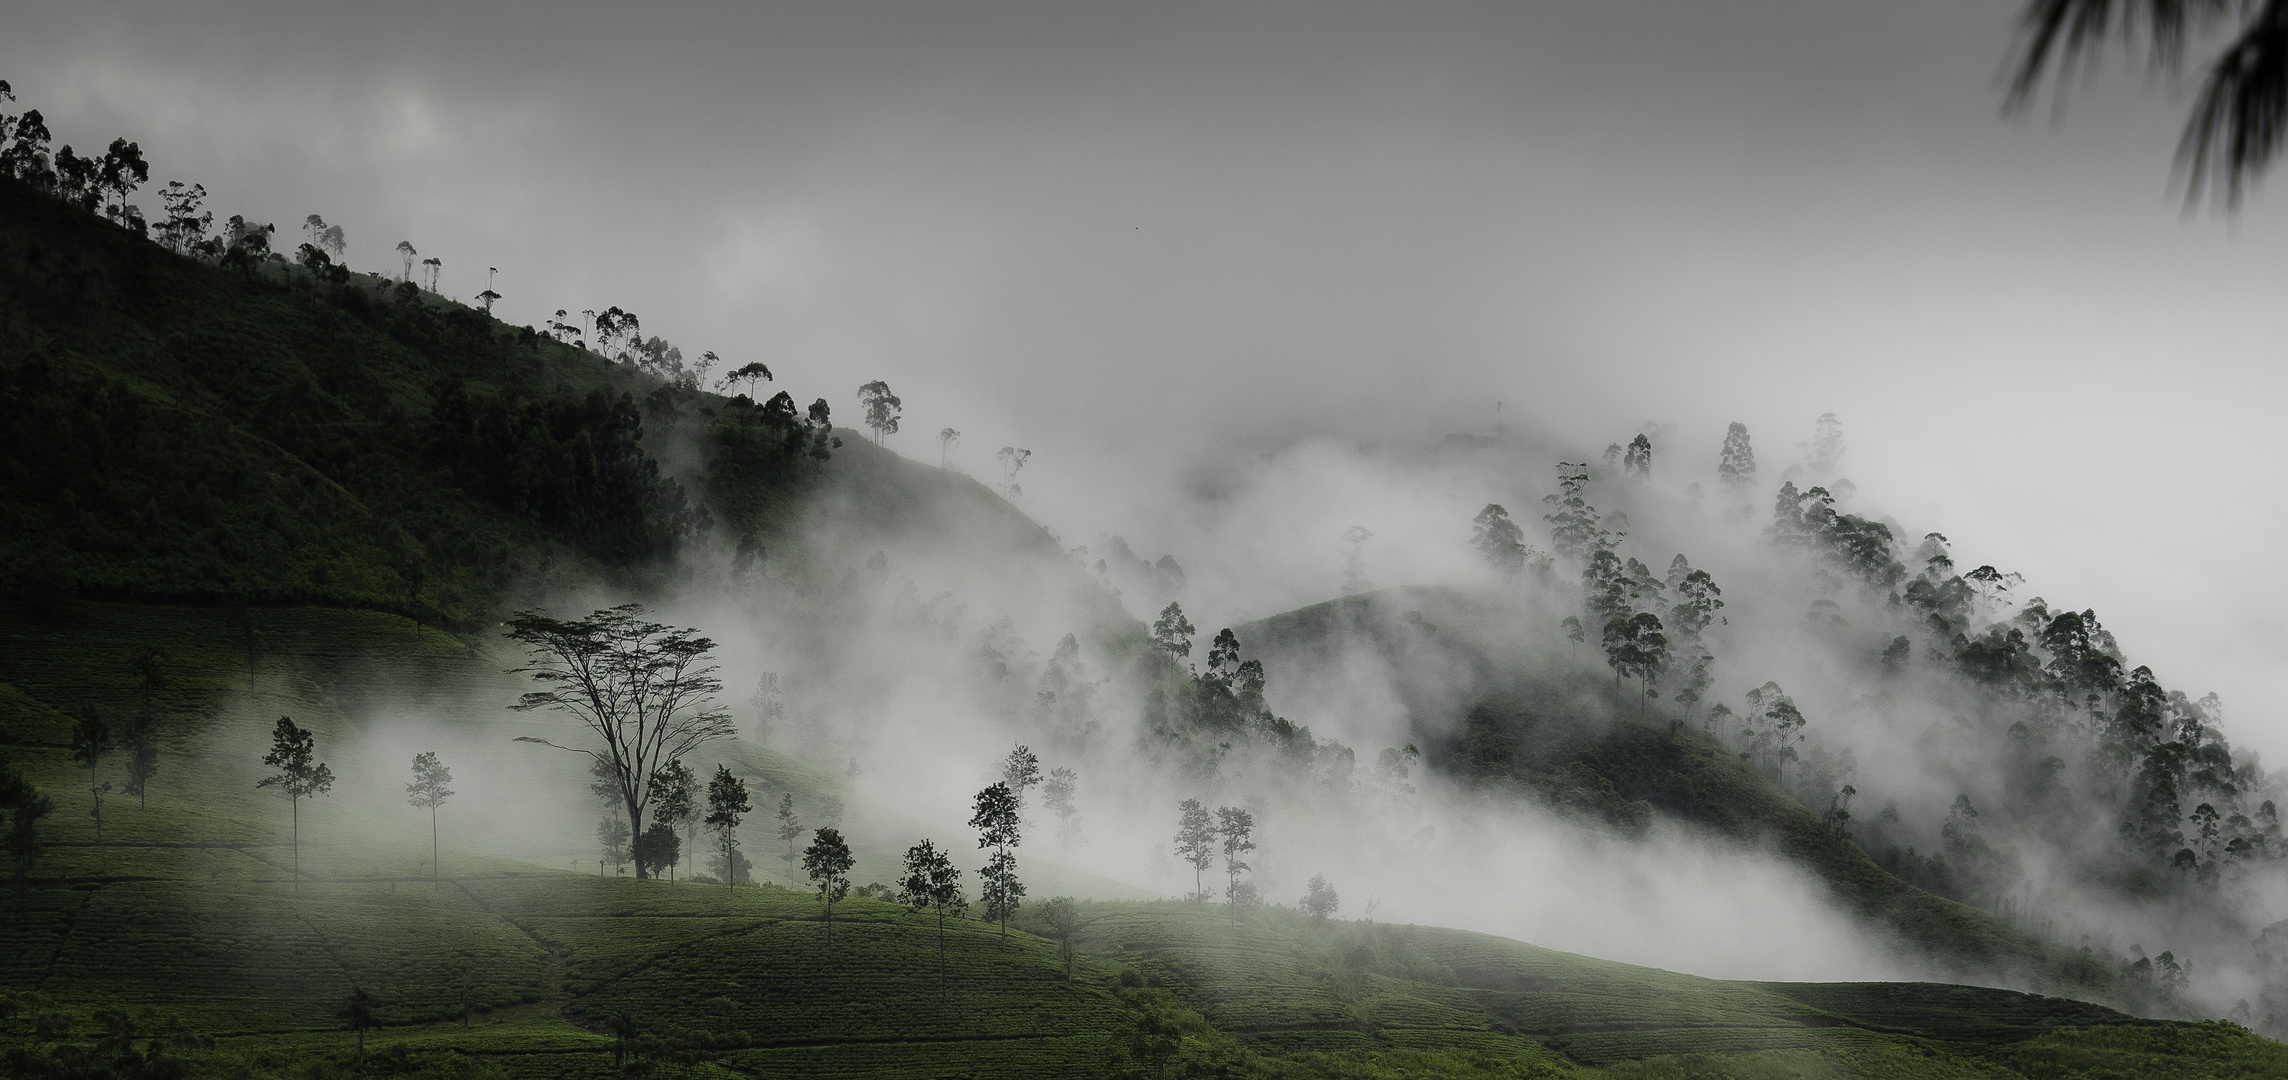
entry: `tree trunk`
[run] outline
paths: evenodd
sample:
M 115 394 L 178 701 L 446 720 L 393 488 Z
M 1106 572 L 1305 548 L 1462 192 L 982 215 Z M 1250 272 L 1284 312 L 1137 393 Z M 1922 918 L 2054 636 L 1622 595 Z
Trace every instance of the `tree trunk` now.
M 298 798 L 289 797 L 293 823 L 293 859 L 294 891 L 298 892 L 299 882 L 298 812 Z
M 631 854 L 640 853 L 642 830 L 642 810 L 632 799 L 627 801 L 631 827 L 630 840 Z M 636 876 L 639 881 L 648 878 L 646 861 L 639 857 L 634 860 L 636 868 Z
M 432 861 L 433 887 L 437 887 L 441 879 L 441 870 L 438 860 L 438 841 L 437 808 L 432 805 L 433 847 Z

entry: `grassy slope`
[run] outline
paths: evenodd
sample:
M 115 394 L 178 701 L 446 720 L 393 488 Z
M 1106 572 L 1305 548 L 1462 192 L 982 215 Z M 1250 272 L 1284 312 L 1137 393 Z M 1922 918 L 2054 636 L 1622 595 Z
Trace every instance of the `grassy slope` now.
M 1275 700 L 1283 677 L 1306 684 L 1331 667 L 1356 663 L 1358 655 L 1386 658 L 1398 672 L 1437 671 L 1435 686 L 1400 680 L 1400 693 L 1431 764 L 1489 783 L 1515 785 L 1559 800 L 1562 808 L 1611 813 L 1614 800 L 1643 803 L 1732 837 L 1763 841 L 1822 876 L 1845 906 L 1964 975 L 2001 975 L 2066 992 L 2106 994 L 2114 973 L 1975 908 L 1927 893 L 1893 876 L 1791 794 L 1717 742 L 1687 726 L 1675 729 L 1657 707 L 1640 716 L 1633 700 L 1614 708 L 1609 673 L 1592 667 L 1554 633 L 1529 624 L 1512 606 L 1463 590 L 1414 587 L 1349 597 L 1281 614 L 1238 629 L 1249 655 L 1265 659 Z M 1609 786 L 1586 791 L 1566 769 L 1577 762 Z

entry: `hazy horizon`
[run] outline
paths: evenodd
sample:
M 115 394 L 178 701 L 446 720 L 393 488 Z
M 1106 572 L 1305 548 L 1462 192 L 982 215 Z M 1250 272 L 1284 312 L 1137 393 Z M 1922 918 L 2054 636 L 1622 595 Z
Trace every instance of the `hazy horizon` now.
M 2278 374 L 2281 209 L 2260 189 L 2236 217 L 2180 213 L 2167 182 L 2185 95 L 2112 63 L 2063 112 L 2003 118 L 1997 86 L 2016 5 L 1955 2 L 1872 10 L 1798 2 L 1731 5 L 1158 5 L 1148 10 L 1020 5 L 683 8 L 669 15 L 550 7 L 331 9 L 245 5 L 76 5 L 12 13 L 0 71 L 67 144 L 136 139 L 165 180 L 205 183 L 214 210 L 293 226 L 312 212 L 346 227 L 352 266 L 394 272 L 399 238 L 444 261 L 442 292 L 469 298 L 495 265 L 507 321 L 618 304 L 686 351 L 770 363 L 784 387 L 854 417 L 857 384 L 885 378 L 907 401 L 897 451 L 934 463 L 939 427 L 964 431 L 954 462 L 987 477 L 999 445 L 1033 448 L 1020 506 L 1078 545 L 1110 532 L 1197 568 L 1222 556 L 1196 525 L 1252 536 L 1243 501 L 1209 497 L 1332 447 L 1428 448 L 1452 432 L 1492 433 L 1497 399 L 1512 431 L 1567 453 L 1594 453 L 1651 420 L 1675 426 L 1662 467 L 1707 471 L 1726 422 L 1745 421 L 1773 478 L 1826 411 L 1844 419 L 1859 508 L 1953 537 L 1958 558 L 2023 572 L 2054 605 L 2096 608 L 2130 654 L 2175 687 L 2223 694 L 2232 738 L 2279 766 L 2288 734 L 2264 693 L 2288 665 L 2288 628 L 2259 569 L 2280 515 L 2263 463 Z M 1372 529 L 1466 530 L 1466 521 L 1360 522 Z

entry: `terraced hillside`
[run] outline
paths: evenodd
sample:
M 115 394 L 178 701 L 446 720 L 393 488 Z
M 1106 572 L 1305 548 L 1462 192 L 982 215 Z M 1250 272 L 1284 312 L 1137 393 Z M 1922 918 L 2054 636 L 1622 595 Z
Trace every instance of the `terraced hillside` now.
M 817 897 L 785 889 L 601 877 L 447 847 L 442 873 L 427 865 L 426 837 L 306 807 L 298 875 L 283 806 L 252 786 L 266 718 L 289 709 L 334 746 L 381 702 L 424 693 L 442 701 L 498 678 L 497 658 L 397 616 L 323 609 L 168 609 L 79 603 L 43 616 L 12 608 L 0 623 L 0 736 L 11 759 L 60 804 L 32 887 L 0 901 L 9 931 L 0 941 L 0 1047 L 20 1075 L 427 1076 L 1033 1076 L 2250 1076 L 2288 1073 L 2283 1049 L 2232 1027 L 2145 1021 L 2079 1002 L 1963 986 L 1735 984 L 1604 962 L 1474 933 L 1363 922 L 1316 922 L 1277 908 L 1241 914 L 1169 900 L 1080 902 L 1070 971 L 1038 902 L 1053 892 L 1105 895 L 1110 887 L 1029 859 L 1034 894 L 1010 935 L 970 917 L 947 922 L 942 967 L 935 919 L 875 900 L 842 901 L 829 928 Z M 111 794 L 97 843 L 83 779 L 61 744 L 70 707 L 136 708 L 135 649 L 166 650 L 169 735 L 147 806 Z M 726 756 L 752 782 L 809 791 L 835 778 L 751 746 Z M 892 876 L 895 824 L 858 828 L 861 882 Z M 380 1027 L 367 1032 L 363 1070 L 340 1012 L 353 987 L 367 992 Z

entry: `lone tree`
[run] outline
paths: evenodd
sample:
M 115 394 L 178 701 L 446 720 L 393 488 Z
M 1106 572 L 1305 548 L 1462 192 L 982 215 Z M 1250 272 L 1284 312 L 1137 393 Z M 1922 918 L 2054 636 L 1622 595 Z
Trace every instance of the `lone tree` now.
M 409 240 L 401 240 L 396 246 L 395 250 L 400 254 L 403 265 L 401 276 L 401 281 L 411 282 L 412 263 L 418 252 Z
M 699 815 L 697 806 L 698 784 L 696 777 L 678 758 L 655 772 L 653 780 L 655 820 L 671 829 L 683 827 L 692 843 L 677 845 L 677 855 L 686 845 L 696 852 L 695 836 L 690 836 L 690 831 L 696 824 Z M 667 863 L 672 873 L 676 860 L 671 858 Z
M 783 794 L 777 812 L 777 836 L 787 847 L 782 859 L 785 865 L 785 875 L 790 882 L 794 880 L 794 869 L 797 856 L 795 844 L 803 832 L 801 821 L 795 812 L 792 792 Z
M 1001 923 L 1001 944 L 1006 945 L 1007 922 L 1019 906 L 1026 889 L 1016 875 L 1015 850 L 1021 842 L 1018 799 L 1006 783 L 996 783 L 979 792 L 974 801 L 974 814 L 968 825 L 980 831 L 979 847 L 994 850 L 986 867 L 981 870 L 981 898 L 985 906 L 987 919 Z
M 342 1006 L 337 1012 L 337 1016 L 345 1021 L 348 1028 L 355 1034 L 357 1060 L 361 1067 L 365 1060 L 365 1031 L 379 1026 L 374 997 L 360 986 L 353 985 Z
M 1754 482 L 1756 464 L 1748 430 L 1744 424 L 1735 421 L 1730 424 L 1721 449 L 1718 470 L 1719 479 L 1728 487 L 1739 489 L 1751 486 Z
M 137 697 L 138 711 L 126 730 L 125 739 L 128 754 L 127 775 L 122 791 L 137 798 L 139 810 L 146 808 L 149 783 L 158 770 L 157 719 L 157 695 L 169 685 L 162 666 L 164 656 L 158 649 L 148 647 L 138 650 L 130 662 L 138 674 Z
M 434 751 L 419 753 L 412 761 L 413 782 L 407 786 L 408 802 L 415 807 L 431 809 L 432 815 L 432 859 L 433 887 L 440 878 L 437 811 L 455 792 L 447 787 L 453 781 L 449 768 L 443 765 Z
M 727 372 L 722 381 L 723 385 L 744 382 L 747 387 L 746 394 L 751 400 L 757 381 L 766 382 L 773 381 L 773 375 L 767 366 L 759 362 L 752 362 Z
M 916 912 L 933 911 L 937 918 L 941 960 L 941 1001 L 946 991 L 946 953 L 943 923 L 948 912 L 962 912 L 967 906 L 960 885 L 960 873 L 945 852 L 935 848 L 931 840 L 925 839 L 907 851 L 904 862 L 906 873 L 900 884 L 896 900 Z
M 328 794 L 335 776 L 326 764 L 315 761 L 315 741 L 313 733 L 296 725 L 289 717 L 283 715 L 274 727 L 272 748 L 262 763 L 279 771 L 258 782 L 258 787 L 278 787 L 289 800 L 292 809 L 295 891 L 299 885 L 298 803 L 303 798 Z
M 1168 654 L 1171 662 L 1178 663 L 1191 652 L 1192 638 L 1197 630 L 1188 620 L 1178 603 L 1171 602 L 1161 612 L 1151 631 L 1151 642 L 1154 647 Z
M 1215 824 L 1209 813 L 1197 799 L 1186 799 L 1180 806 L 1179 830 L 1174 839 L 1176 854 L 1195 869 L 1195 902 L 1203 904 L 1210 894 L 1201 878 L 1213 861 L 1217 836 Z
M 1044 784 L 1044 796 L 1047 807 L 1059 820 L 1059 844 L 1068 851 L 1082 841 L 1079 813 L 1075 800 L 1077 793 L 1077 774 L 1072 768 L 1060 767 L 1052 770 Z
M 80 709 L 71 733 L 71 757 L 74 763 L 86 770 L 92 799 L 91 815 L 95 823 L 97 843 L 101 843 L 103 795 L 114 787 L 109 781 L 98 781 L 97 776 L 101 761 L 113 748 L 112 731 L 93 705 L 85 705 Z
M 681 857 L 682 840 L 671 822 L 661 819 L 646 828 L 645 832 L 634 840 L 635 856 L 640 868 L 647 869 L 655 878 L 661 868 L 668 870 L 672 881 L 674 870 Z
M 1512 520 L 1505 508 L 1498 504 L 1488 504 L 1473 520 L 1473 546 L 1506 581 L 1515 581 L 1523 573 L 1527 551 L 1521 527 Z
M 963 433 L 949 426 L 941 430 L 937 437 L 941 450 L 941 468 L 947 467 L 951 445 L 957 444 Z
M 1059 942 L 1059 955 L 1065 962 L 1064 981 L 1072 982 L 1072 970 L 1077 951 L 1071 938 L 1078 925 L 1078 910 L 1076 901 L 1071 896 L 1060 896 L 1049 899 L 1044 908 L 1044 915 Z
M 1227 871 L 1227 905 L 1234 921 L 1243 906 L 1250 906 L 1254 896 L 1254 885 L 1241 883 L 1239 876 L 1252 868 L 1241 856 L 1257 848 L 1251 837 L 1255 823 L 1251 812 L 1243 808 L 1221 807 L 1216 812 Z
M 1308 883 L 1306 894 L 1299 903 L 1299 910 L 1318 921 L 1323 921 L 1333 915 L 1339 908 L 1339 897 L 1324 875 L 1314 875 Z
M 858 398 L 864 411 L 864 423 L 875 432 L 877 445 L 881 445 L 888 434 L 896 434 L 899 428 L 902 400 L 892 392 L 885 381 L 877 380 L 865 384 L 858 390 Z
M 826 905 L 826 940 L 830 947 L 833 905 L 846 896 L 850 888 L 849 873 L 855 862 L 848 844 L 837 829 L 829 827 L 816 830 L 813 843 L 804 852 L 803 865 L 809 880 L 818 885 L 820 894 Z
M 1019 813 L 1022 814 L 1027 793 L 1030 787 L 1038 785 L 1042 778 L 1038 757 L 1024 744 L 1016 744 L 1004 760 L 1002 769 L 1003 779 L 1015 797 Z
M 736 735 L 730 716 L 713 698 L 722 689 L 710 653 L 715 644 L 691 628 L 675 629 L 642 619 L 644 608 L 633 604 L 600 610 L 578 620 L 562 621 L 527 610 L 511 618 L 509 636 L 527 646 L 532 663 L 510 674 L 529 674 L 547 689 L 523 695 L 512 708 L 522 711 L 552 709 L 577 717 L 602 744 L 595 748 L 566 747 L 537 737 L 516 739 L 589 755 L 599 765 L 600 781 L 625 810 L 632 834 L 642 835 L 645 815 L 658 793 L 655 782 L 661 769 L 704 743 Z
M 736 854 L 739 844 L 736 831 L 744 816 L 752 808 L 745 784 L 720 763 L 708 786 L 708 811 L 704 823 L 717 836 L 723 855 L 726 883 L 735 888 L 738 874 L 738 859 Z
M 1018 475 L 1033 454 L 1031 450 L 1010 446 L 1005 446 L 996 453 L 1005 475 L 1005 483 L 1003 491 L 1006 498 L 1013 500 L 1022 495 L 1022 489 L 1017 480 Z

